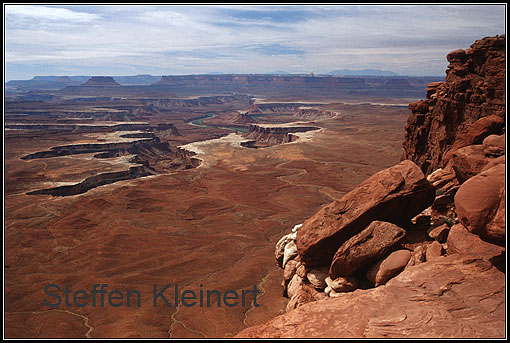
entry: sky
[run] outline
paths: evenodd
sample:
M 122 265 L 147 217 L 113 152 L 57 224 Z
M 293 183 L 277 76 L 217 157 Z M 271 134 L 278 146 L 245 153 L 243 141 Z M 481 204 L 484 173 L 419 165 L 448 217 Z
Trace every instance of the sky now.
M 390 70 L 402 75 L 431 76 L 443 76 L 447 66 L 446 53 L 460 48 L 467 49 L 476 39 L 506 33 L 505 5 L 296 5 L 179 5 L 175 6 L 153 5 L 26 5 L 4 4 L 4 58 L 5 82 L 14 79 L 29 79 L 36 75 L 105 75 L 112 76 L 146 74 L 154 75 L 224 73 L 265 73 L 278 72 L 318 74 L 340 69 L 371 69 Z

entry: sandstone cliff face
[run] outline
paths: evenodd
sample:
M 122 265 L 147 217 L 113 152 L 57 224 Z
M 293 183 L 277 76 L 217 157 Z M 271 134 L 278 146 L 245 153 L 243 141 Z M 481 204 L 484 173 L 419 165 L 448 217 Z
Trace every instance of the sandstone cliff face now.
M 445 82 L 435 82 L 428 85 L 427 90 L 427 99 L 409 104 L 409 108 L 412 112 L 406 128 L 403 159 L 410 159 L 417 163 L 422 169 L 427 174 L 440 167 L 444 167 L 451 157 L 451 151 L 472 144 L 479 144 L 491 133 L 500 134 L 504 132 L 505 109 L 505 34 L 494 37 L 487 37 L 477 41 L 467 50 L 460 49 L 450 52 L 447 56 L 449 63 Z

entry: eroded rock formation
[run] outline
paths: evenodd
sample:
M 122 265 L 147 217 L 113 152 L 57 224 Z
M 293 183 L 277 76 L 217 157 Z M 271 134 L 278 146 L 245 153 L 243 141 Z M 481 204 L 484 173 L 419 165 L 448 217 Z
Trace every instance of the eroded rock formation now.
M 115 81 L 113 77 L 105 76 L 93 76 L 85 83 L 81 86 L 91 87 L 89 86 L 96 87 L 103 87 L 120 86 L 120 84 L 119 83 Z
M 303 132 L 314 130 L 318 130 L 319 128 L 311 126 L 272 126 L 251 124 L 248 133 L 244 136 L 249 140 L 240 144 L 243 146 L 253 148 L 261 148 L 279 144 L 288 143 L 297 140 L 297 137 L 291 133 Z
M 473 144 L 481 144 L 484 138 L 491 134 L 500 134 L 504 132 L 505 114 L 505 35 L 495 36 L 478 40 L 467 50 L 460 49 L 451 52 L 446 56 L 450 63 L 446 72 L 446 81 L 431 83 L 427 89 L 427 99 L 409 104 L 409 108 L 412 112 L 407 124 L 403 158 L 413 160 L 428 174 L 438 168 L 445 166 L 455 150 Z

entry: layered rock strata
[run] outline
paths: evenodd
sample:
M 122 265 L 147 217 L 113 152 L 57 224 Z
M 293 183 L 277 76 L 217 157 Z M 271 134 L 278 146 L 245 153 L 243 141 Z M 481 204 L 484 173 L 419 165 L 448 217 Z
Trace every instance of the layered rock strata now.
M 113 77 L 105 76 L 93 76 L 86 82 L 81 86 L 88 87 L 103 87 L 120 86 L 120 84 L 119 83 L 115 81 Z
M 248 133 L 243 136 L 248 140 L 241 143 L 242 146 L 252 148 L 261 148 L 295 141 L 299 138 L 291 133 L 312 131 L 313 130 L 318 130 L 319 128 L 311 126 L 272 126 L 251 124 Z
M 407 124 L 403 158 L 413 160 L 428 174 L 438 168 L 444 167 L 450 158 L 453 151 L 468 145 L 482 143 L 483 139 L 490 134 L 503 134 L 505 123 L 505 35 L 501 35 L 477 40 L 470 48 L 465 50 L 461 49 L 453 51 L 447 55 L 447 59 L 450 63 L 446 72 L 446 82 L 432 82 L 427 88 L 427 99 L 409 104 L 409 108 L 412 112 Z

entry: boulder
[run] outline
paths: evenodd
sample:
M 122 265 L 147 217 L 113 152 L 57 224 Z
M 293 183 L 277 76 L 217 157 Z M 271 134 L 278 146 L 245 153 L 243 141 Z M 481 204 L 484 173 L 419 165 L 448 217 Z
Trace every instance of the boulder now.
M 301 283 L 299 288 L 297 288 L 290 299 L 287 305 L 286 310 L 288 312 L 302 305 L 307 303 L 324 299 L 329 298 L 325 293 L 319 292 L 309 285 Z
M 383 256 L 397 243 L 405 236 L 405 230 L 392 223 L 378 221 L 374 221 L 362 231 L 344 243 L 334 255 L 329 272 L 331 279 L 335 279 L 340 276 L 348 276 L 352 275 L 357 271 L 366 267 Z
M 506 248 L 481 240 L 480 237 L 468 231 L 466 227 L 461 224 L 455 224 L 450 230 L 447 241 L 447 254 L 455 254 L 472 255 L 489 259 L 500 254 L 505 251 Z
M 308 280 L 312 286 L 318 289 L 323 289 L 327 286 L 326 285 L 325 279 L 329 276 L 327 267 L 325 268 L 315 268 L 310 270 L 306 275 L 306 276 Z
M 492 168 L 493 167 L 499 164 L 504 164 L 506 163 L 506 159 L 505 155 L 502 155 L 502 156 L 492 159 L 490 159 L 488 164 L 482 169 L 482 172 Z
M 297 234 L 297 248 L 302 261 L 305 265 L 314 266 L 326 265 L 330 263 L 334 254 L 342 244 L 368 226 L 374 220 L 384 221 L 402 225 L 426 208 L 431 205 L 435 197 L 435 191 L 431 184 L 425 178 L 423 173 L 417 165 L 409 160 L 405 160 L 390 168 L 380 171 L 360 184 L 350 192 L 344 195 L 341 199 L 323 207 L 320 211 L 304 222 Z
M 289 260 L 285 266 L 284 271 L 284 281 L 286 285 L 292 278 L 296 272 L 296 270 L 298 262 L 294 260 Z
M 460 132 L 451 148 L 445 153 L 441 164 L 445 166 L 452 156 L 454 152 L 461 148 L 475 144 L 482 144 L 484 139 L 489 136 L 500 131 L 506 125 L 503 117 L 499 115 L 488 115 L 490 116 L 483 117 L 470 124 L 461 132 Z
M 500 164 L 473 177 L 461 185 L 455 196 L 455 205 L 458 219 L 468 230 L 485 238 L 499 240 L 505 240 L 505 164 Z
M 358 288 L 358 283 L 355 277 L 339 277 L 333 280 L 329 277 L 324 280 L 325 281 L 329 288 L 331 290 L 338 293 L 349 292 L 353 291 Z
M 288 243 L 294 240 L 293 235 L 291 234 L 287 234 L 282 237 L 277 243 L 275 249 L 275 258 L 279 267 L 283 269 L 283 264 L 285 248 Z
M 285 268 L 286 263 L 291 260 L 298 255 L 296 244 L 294 240 L 291 240 L 291 241 L 287 243 L 284 249 L 283 261 L 282 264 L 283 268 Z
M 470 178 L 481 172 L 484 167 L 489 163 L 489 158 L 485 155 L 484 151 L 484 147 L 481 145 L 470 145 L 457 150 L 453 154 L 452 160 L 451 161 L 453 169 L 455 172 L 456 176 L 460 183 L 464 182 Z
M 398 250 L 391 253 L 383 259 L 374 265 L 367 271 L 366 276 L 369 281 L 376 287 L 384 284 L 393 277 L 405 268 L 409 261 L 411 257 L 411 252 L 408 250 Z
M 431 261 L 441 256 L 444 252 L 444 250 L 441 244 L 437 241 L 433 241 L 432 243 L 427 246 L 426 255 L 426 261 Z
M 296 273 L 296 274 L 300 276 L 300 277 L 304 279 L 306 277 L 307 273 L 306 267 L 302 264 L 301 263 L 297 266 Z
M 413 251 L 406 267 L 409 266 L 413 266 L 422 263 L 426 261 L 426 253 L 427 245 L 429 244 L 423 244 L 415 247 Z
M 455 178 L 455 173 L 453 169 L 452 170 L 451 165 L 448 165 L 445 169 L 440 168 L 436 169 L 436 170 L 427 176 L 427 180 L 432 183 L 432 184 L 435 189 L 439 189 L 440 188 Z
M 442 243 L 446 242 L 447 238 L 450 228 L 447 224 L 443 224 L 441 225 L 433 228 L 428 231 L 428 235 L 433 239 L 441 243 Z
M 482 144 L 483 144 L 484 153 L 488 156 L 498 157 L 504 155 L 505 155 L 505 145 L 506 141 L 505 138 L 505 134 L 501 134 L 503 135 L 490 135 L 484 139 Z
M 287 294 L 289 298 L 291 298 L 296 294 L 297 294 L 304 284 L 303 279 L 296 274 L 294 274 L 294 275 L 290 281 L 287 288 Z

